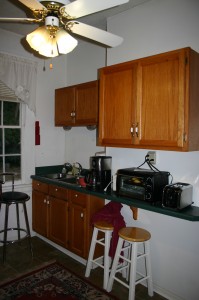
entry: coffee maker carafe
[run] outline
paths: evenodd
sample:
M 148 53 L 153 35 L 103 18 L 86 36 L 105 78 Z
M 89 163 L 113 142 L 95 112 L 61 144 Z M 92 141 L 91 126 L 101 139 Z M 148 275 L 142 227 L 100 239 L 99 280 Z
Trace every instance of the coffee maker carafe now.
M 111 189 L 111 173 L 112 157 L 108 156 L 92 156 L 94 157 L 90 157 L 90 171 L 87 177 L 87 188 L 90 189 L 102 191 L 109 185 L 108 189 Z

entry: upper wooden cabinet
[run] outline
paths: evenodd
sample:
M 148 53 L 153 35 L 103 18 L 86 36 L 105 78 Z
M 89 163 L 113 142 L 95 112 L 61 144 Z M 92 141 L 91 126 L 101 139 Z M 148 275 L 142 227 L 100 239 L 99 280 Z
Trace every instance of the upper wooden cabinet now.
M 189 48 L 181 49 L 149 57 L 115 65 L 100 69 L 100 104 L 99 127 L 99 144 L 105 146 L 127 147 L 187 151 L 199 150 L 199 136 L 197 132 L 199 127 L 199 54 Z
M 98 121 L 98 80 L 89 82 L 76 85 L 55 90 L 55 126 L 82 126 L 97 125 Z

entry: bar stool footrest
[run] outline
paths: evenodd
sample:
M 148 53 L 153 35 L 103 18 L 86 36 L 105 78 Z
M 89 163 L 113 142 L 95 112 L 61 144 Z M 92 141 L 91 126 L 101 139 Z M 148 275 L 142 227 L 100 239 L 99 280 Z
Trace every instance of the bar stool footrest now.
M 2 230 L 1 229 L 0 234 L 5 232 L 5 231 L 9 232 L 7 231 L 16 231 L 25 232 L 26 234 L 25 236 L 21 237 L 19 238 L 21 239 L 17 239 L 10 241 L 12 240 L 8 240 L 5 242 L 4 240 L 0 240 L 0 243 L 5 244 L 11 244 L 17 242 L 19 242 L 24 239 L 28 237 L 30 237 L 30 236 L 27 231 L 28 230 L 26 230 L 22 228 L 9 228 L 6 230 Z

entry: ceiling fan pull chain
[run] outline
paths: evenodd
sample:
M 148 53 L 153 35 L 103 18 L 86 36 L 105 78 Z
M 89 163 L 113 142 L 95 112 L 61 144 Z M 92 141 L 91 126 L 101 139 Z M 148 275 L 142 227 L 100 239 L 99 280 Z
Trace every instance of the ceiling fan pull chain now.
M 46 70 L 45 63 L 45 59 L 44 61 L 43 69 L 44 73 Z
M 49 66 L 52 71 L 53 68 L 52 60 L 51 58 L 51 62 Z

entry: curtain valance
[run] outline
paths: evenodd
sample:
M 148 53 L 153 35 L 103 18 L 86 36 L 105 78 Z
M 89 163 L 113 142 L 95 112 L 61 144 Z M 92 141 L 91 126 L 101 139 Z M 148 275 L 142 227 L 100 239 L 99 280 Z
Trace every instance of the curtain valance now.
M 28 105 L 29 109 L 35 112 L 36 110 L 36 83 L 37 67 L 37 63 L 29 60 L 9 55 L 9 54 L 0 53 L 0 80 L 7 86 L 12 90 L 13 90 L 17 98 L 24 102 Z

